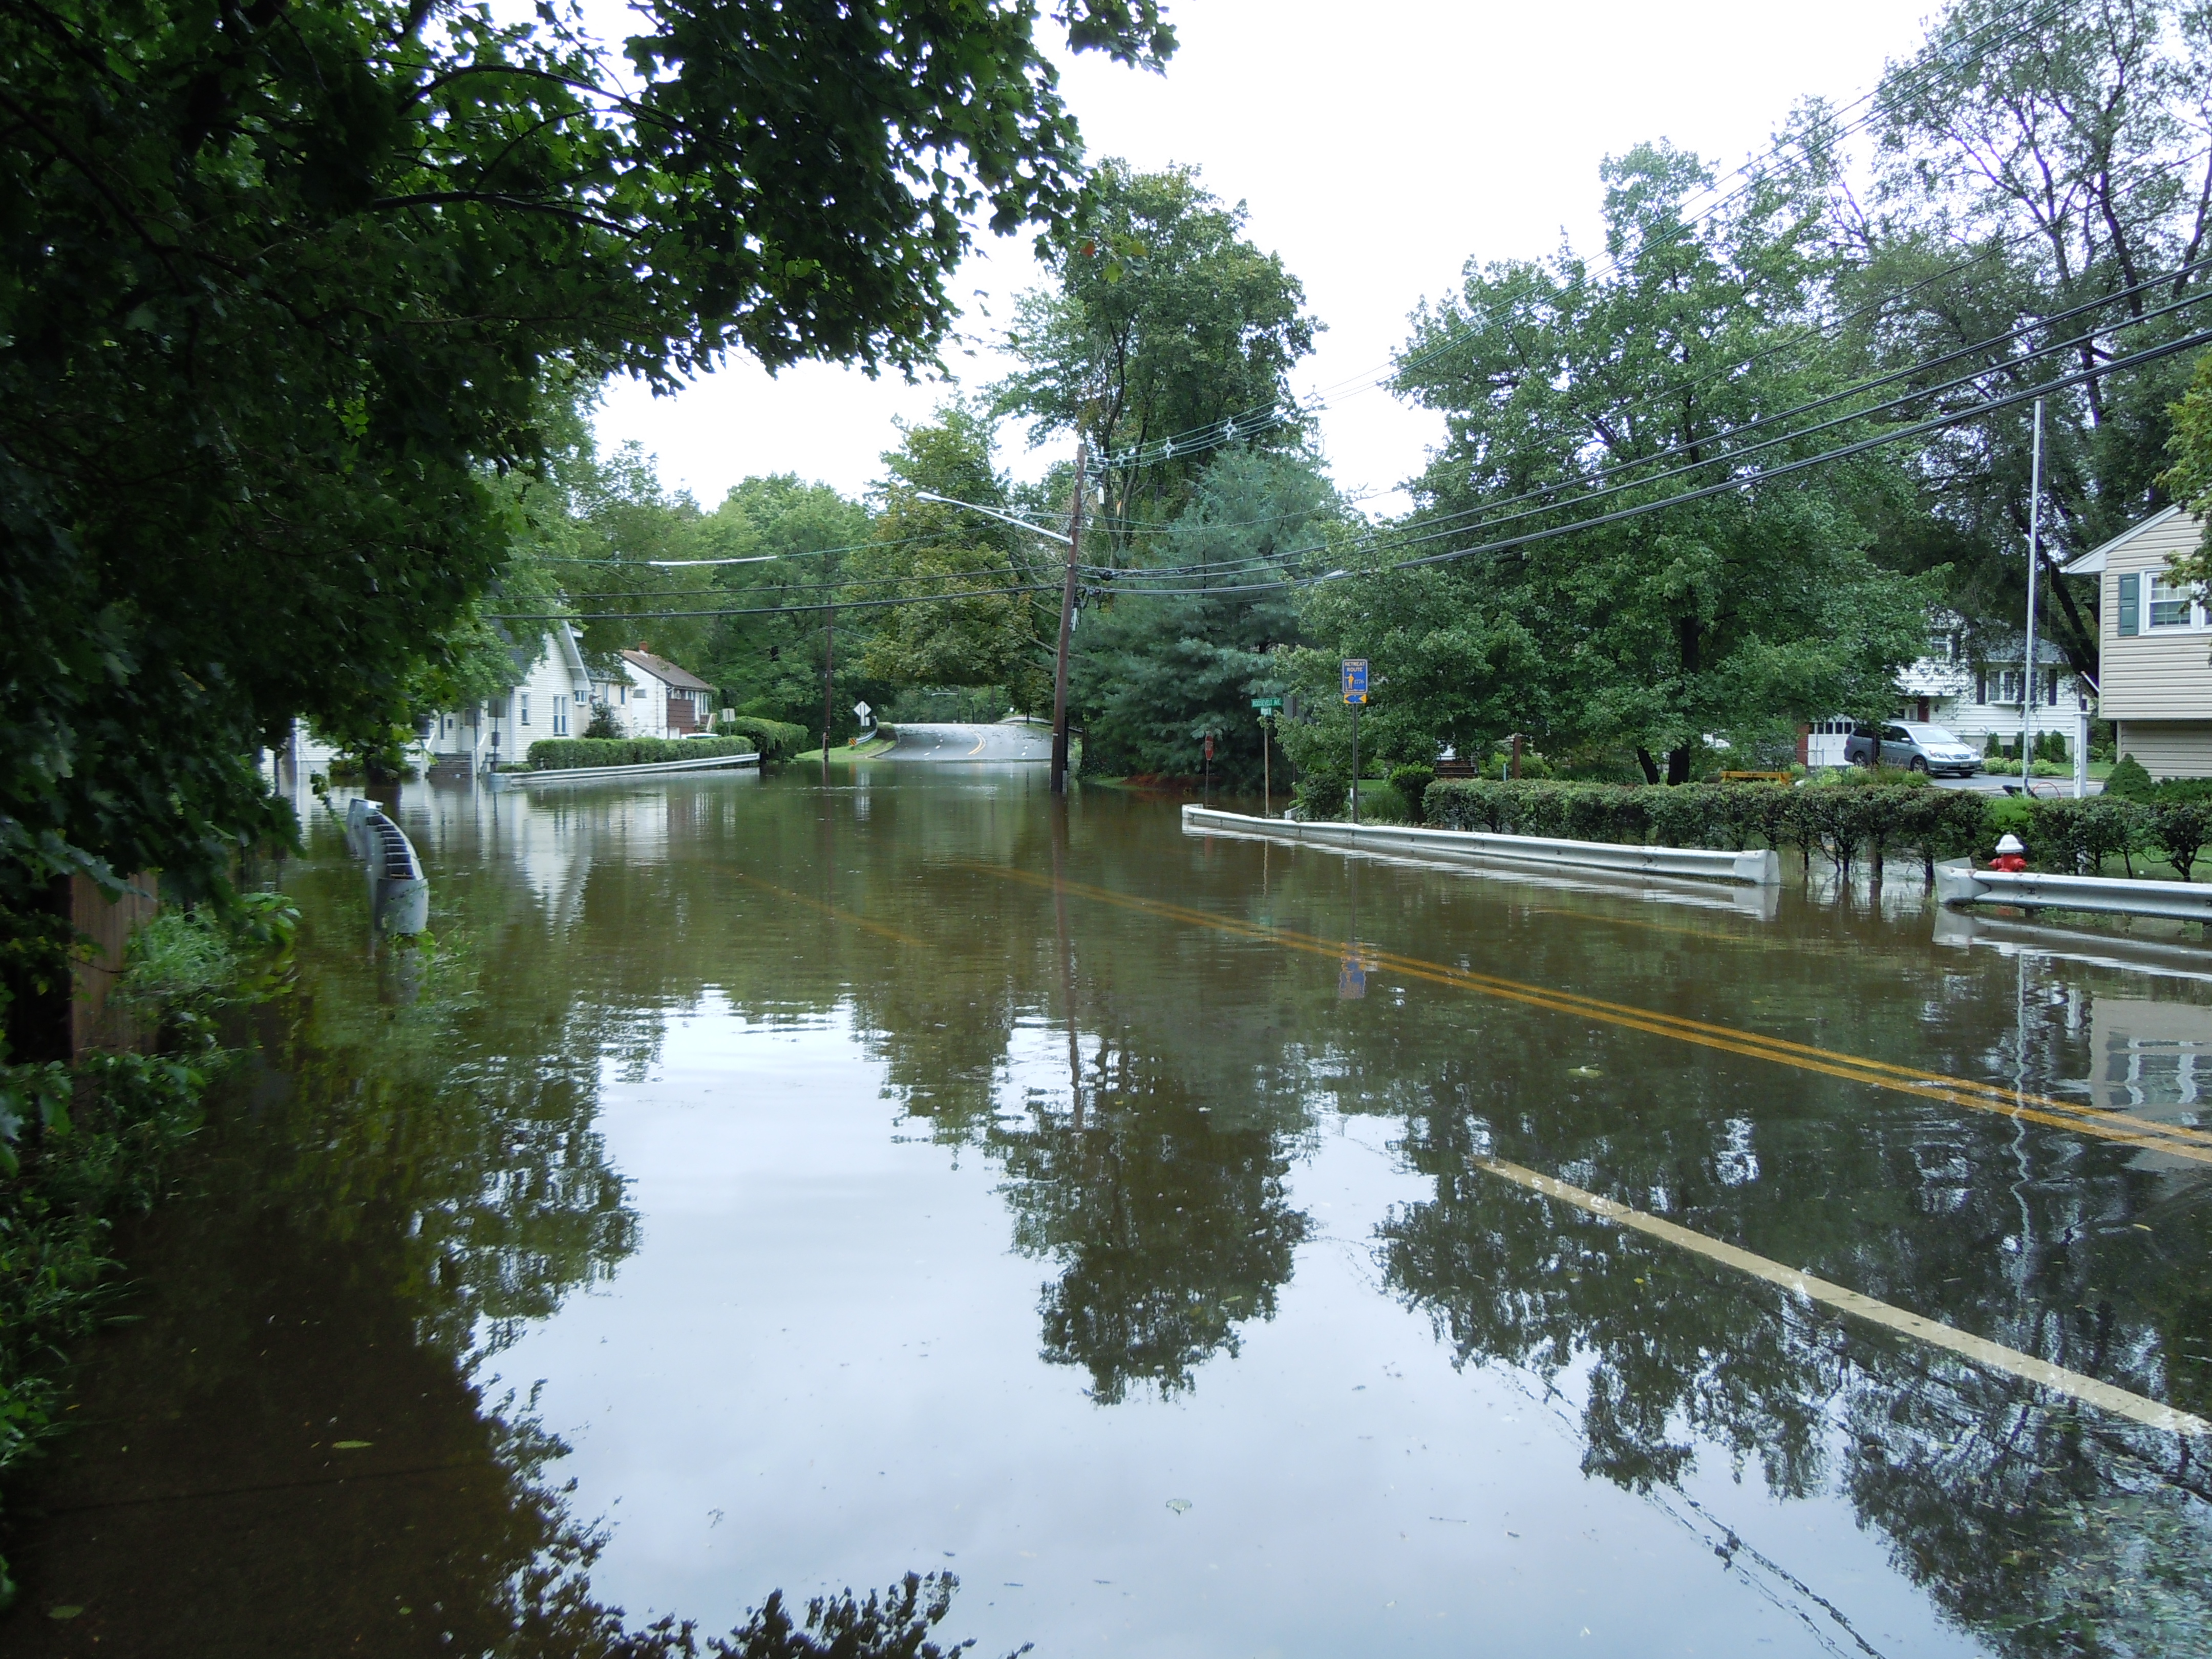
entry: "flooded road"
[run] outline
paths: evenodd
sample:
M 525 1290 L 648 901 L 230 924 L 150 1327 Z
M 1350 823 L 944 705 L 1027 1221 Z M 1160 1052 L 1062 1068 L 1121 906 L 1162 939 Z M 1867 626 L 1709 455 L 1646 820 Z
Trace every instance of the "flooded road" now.
M 2174 1413 L 2212 1414 L 2211 1134 L 2199 1126 L 2212 1059 L 2212 957 L 2193 939 L 1937 921 L 1909 883 L 1838 896 L 1786 858 L 1783 892 L 1559 882 L 1184 835 L 1174 804 L 1097 790 L 1055 804 L 1040 768 L 881 766 L 823 791 L 805 775 L 681 779 L 525 796 L 409 786 L 393 808 L 433 875 L 433 952 L 371 953 L 360 880 L 326 812 L 284 883 L 306 910 L 299 994 L 260 1011 L 258 1060 L 232 1087 L 185 1198 L 121 1241 L 149 1288 L 87 1364 L 82 1428 L 27 1496 L 27 1607 L 0 1635 L 23 1653 L 611 1652 L 608 1607 L 726 1631 L 776 1587 L 794 1599 L 941 1569 L 963 1581 L 942 1636 L 1061 1654 L 2185 1654 L 2212 1641 L 2205 1440 Z

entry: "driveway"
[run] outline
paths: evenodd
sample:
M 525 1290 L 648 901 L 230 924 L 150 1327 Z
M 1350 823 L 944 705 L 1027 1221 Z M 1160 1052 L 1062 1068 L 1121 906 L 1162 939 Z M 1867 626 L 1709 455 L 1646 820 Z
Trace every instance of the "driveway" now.
M 1050 732 L 1045 727 L 1012 722 L 988 724 L 913 724 L 902 722 L 896 725 L 896 742 L 882 757 L 896 761 L 989 763 L 1050 761 L 1051 748 Z
M 1946 777 L 1930 778 L 1936 787 L 1998 794 L 2005 793 L 2007 785 L 2017 787 L 2019 780 L 2014 777 L 1978 774 L 1968 778 Z M 2033 795 L 2042 798 L 2071 798 L 2074 791 L 2071 778 L 2036 777 L 2030 780 Z M 2087 793 L 2092 795 L 2102 793 L 2104 785 L 2100 780 L 2092 779 L 2087 782 Z

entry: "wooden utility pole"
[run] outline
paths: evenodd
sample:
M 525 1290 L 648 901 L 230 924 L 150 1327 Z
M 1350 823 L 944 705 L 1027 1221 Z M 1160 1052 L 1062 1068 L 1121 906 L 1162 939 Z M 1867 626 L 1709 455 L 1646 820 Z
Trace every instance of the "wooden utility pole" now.
M 1077 590 L 1078 563 L 1085 480 L 1086 449 L 1079 439 L 1067 547 L 1055 666 L 1054 723 L 1049 785 L 1053 794 L 1065 794 L 1071 750 L 1068 708 L 1069 656 Z
M 825 648 L 823 723 L 822 779 L 825 787 L 830 781 L 830 751 L 833 712 L 835 607 L 833 586 L 830 591 L 830 600 L 825 613 Z M 834 585 L 836 560 L 833 553 L 825 562 L 825 572 L 830 583 Z

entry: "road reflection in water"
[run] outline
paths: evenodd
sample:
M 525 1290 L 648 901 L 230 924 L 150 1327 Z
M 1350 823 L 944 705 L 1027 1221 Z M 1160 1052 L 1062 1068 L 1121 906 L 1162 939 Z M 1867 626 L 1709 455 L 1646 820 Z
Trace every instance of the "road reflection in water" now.
M 88 1370 L 86 1430 L 45 1480 L 34 1587 L 87 1613 L 15 1625 L 57 1652 L 208 1624 L 204 1650 L 611 1651 L 614 1607 L 726 1630 L 775 1586 L 797 1597 L 938 1567 L 965 1580 L 943 1632 L 1047 1652 L 2178 1653 L 2208 1644 L 2204 1444 L 1805 1297 L 1493 1173 L 1523 1170 L 2158 1406 L 2212 1412 L 2200 1058 L 2212 1054 L 2212 990 L 2186 945 L 1933 928 L 1910 897 L 1785 891 L 1770 915 L 1705 894 L 1570 887 L 1182 835 L 1173 806 L 1093 790 L 1061 806 L 1034 769 L 878 769 L 823 792 L 805 778 L 698 780 L 534 798 L 410 787 L 396 811 L 433 868 L 437 951 L 404 966 L 366 954 L 356 878 L 326 829 L 289 880 L 309 914 L 301 995 L 264 1023 L 262 1069 L 215 1130 L 201 1185 L 129 1243 L 154 1289 Z M 125 1611 L 155 1585 L 166 1624 Z

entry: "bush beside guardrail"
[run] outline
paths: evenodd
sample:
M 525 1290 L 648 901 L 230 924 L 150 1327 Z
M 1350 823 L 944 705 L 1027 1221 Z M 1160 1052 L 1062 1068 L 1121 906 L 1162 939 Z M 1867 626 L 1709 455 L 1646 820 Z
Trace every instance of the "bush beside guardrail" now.
M 1781 851 L 1793 847 L 1806 859 L 1817 848 L 1845 868 L 1863 854 L 1879 870 L 1887 853 L 1917 852 L 1929 878 L 1937 859 L 1986 851 L 1990 805 L 1983 795 L 1915 786 L 1871 784 L 1796 787 L 1756 783 L 1631 787 L 1524 781 L 1438 780 L 1423 796 L 1424 819 L 1435 827 L 1624 843 L 1746 850 L 1763 845 Z
M 720 722 L 720 729 L 750 738 L 765 763 L 783 761 L 815 743 L 814 736 L 803 726 L 763 717 L 738 715 Z
M 2008 828 L 2021 836 L 2033 865 L 2057 874 L 2098 872 L 2116 855 L 2132 876 L 2136 855 L 2161 855 L 2185 882 L 2212 842 L 2212 791 L 2195 783 L 2156 785 L 2142 800 L 2104 794 L 2081 799 L 2005 799 L 1917 785 L 1848 782 L 1796 787 L 1753 783 L 1640 787 L 1524 781 L 1438 780 L 1423 795 L 1424 822 L 1438 828 L 1678 847 L 1796 848 L 1807 860 L 1816 848 L 1845 867 L 1863 855 L 1880 871 L 1887 854 L 1915 853 L 1931 882 L 1938 859 L 1988 855 L 1998 834 Z
M 755 752 L 760 746 L 751 735 L 738 737 L 696 739 L 622 738 L 550 738 L 532 743 L 526 754 L 532 771 L 635 765 L 678 761 L 696 761 Z

